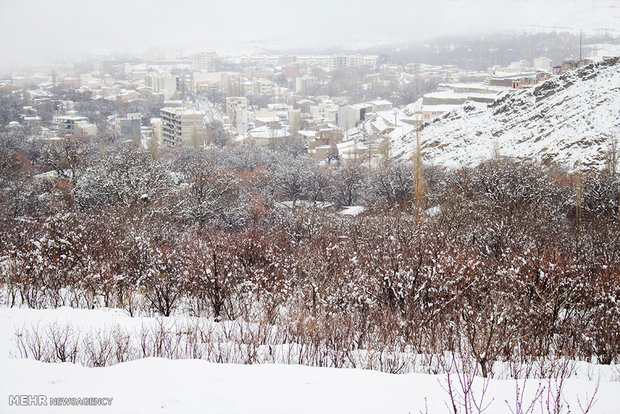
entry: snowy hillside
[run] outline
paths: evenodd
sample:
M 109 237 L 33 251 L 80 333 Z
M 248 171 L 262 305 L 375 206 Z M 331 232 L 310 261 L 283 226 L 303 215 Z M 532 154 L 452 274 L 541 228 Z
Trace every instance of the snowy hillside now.
M 498 151 L 501 156 L 537 159 L 546 162 L 556 162 L 571 168 L 577 163 L 587 166 L 603 167 L 610 136 L 620 136 L 620 63 L 617 57 L 557 76 L 533 88 L 509 92 L 492 104 L 468 103 L 424 125 L 420 133 L 425 162 L 450 166 L 475 165 L 494 156 Z M 411 156 L 415 143 L 415 131 L 392 140 L 393 157 L 406 158 Z

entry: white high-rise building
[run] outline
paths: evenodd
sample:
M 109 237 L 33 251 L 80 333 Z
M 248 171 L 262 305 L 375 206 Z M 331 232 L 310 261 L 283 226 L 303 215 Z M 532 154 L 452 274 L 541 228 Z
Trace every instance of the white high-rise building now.
M 215 69 L 215 62 L 217 59 L 217 54 L 213 52 L 200 52 L 202 53 L 195 54 L 191 56 L 192 62 L 192 71 L 202 71 L 213 72 Z
M 235 109 L 235 128 L 238 134 L 245 135 L 248 131 L 250 120 L 250 113 L 247 107 L 247 104 L 238 104 Z
M 154 93 L 163 93 L 165 99 L 170 99 L 176 93 L 177 89 L 177 78 L 169 73 L 150 73 L 145 76 L 145 86 L 151 87 Z

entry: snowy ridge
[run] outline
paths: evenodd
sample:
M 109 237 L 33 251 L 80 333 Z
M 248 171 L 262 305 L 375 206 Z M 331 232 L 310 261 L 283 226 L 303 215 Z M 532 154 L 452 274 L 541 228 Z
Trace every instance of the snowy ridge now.
M 620 58 L 616 57 L 599 63 L 593 63 L 550 79 L 534 88 L 512 91 L 490 104 L 468 102 L 443 116 L 423 125 L 420 135 L 425 163 L 449 166 L 473 166 L 498 154 L 502 156 L 560 164 L 572 169 L 577 165 L 598 168 L 603 168 L 610 137 L 620 137 Z M 392 155 L 397 158 L 410 158 L 415 146 L 415 131 L 392 139 Z

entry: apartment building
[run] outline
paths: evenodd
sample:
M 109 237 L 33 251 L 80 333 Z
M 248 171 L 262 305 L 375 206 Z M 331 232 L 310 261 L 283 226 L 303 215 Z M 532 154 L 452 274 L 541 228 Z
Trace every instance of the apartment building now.
M 329 64 L 330 69 L 334 70 L 338 70 L 348 68 L 360 68 L 364 66 L 376 66 L 378 62 L 378 56 L 374 55 L 334 55 L 330 56 L 329 60 Z
M 341 70 L 347 68 L 348 58 L 346 55 L 332 55 L 330 61 L 329 67 L 333 70 Z
M 274 86 L 275 86 L 273 82 L 267 79 L 256 79 L 253 83 L 253 91 L 255 95 L 272 96 L 273 94 Z
M 166 107 L 161 109 L 162 128 L 161 132 L 163 144 L 169 147 L 173 147 L 181 145 L 193 145 L 196 138 L 202 136 L 204 132 L 204 127 L 203 122 L 204 116 L 204 112 L 178 107 Z
M 54 118 L 54 122 L 59 133 L 66 135 L 70 135 L 84 137 L 96 135 L 97 131 L 96 125 L 89 123 L 87 117 L 82 116 L 75 114 L 67 114 L 69 115 L 57 116 Z
M 215 71 L 215 65 L 217 58 L 217 54 L 213 52 L 201 52 L 191 56 L 192 64 L 192 71 L 204 71 L 211 72 Z

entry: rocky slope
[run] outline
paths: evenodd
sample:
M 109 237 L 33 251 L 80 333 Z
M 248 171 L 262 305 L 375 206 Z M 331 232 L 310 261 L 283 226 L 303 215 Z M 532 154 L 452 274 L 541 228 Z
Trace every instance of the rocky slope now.
M 536 159 L 544 162 L 560 164 L 572 169 L 577 165 L 599 168 L 604 167 L 611 136 L 620 140 L 620 58 L 615 57 L 556 76 L 533 88 L 513 91 L 507 93 L 491 104 L 466 103 L 460 107 L 424 125 L 420 133 L 425 162 L 449 166 L 472 166 L 497 155 L 509 157 Z M 410 157 L 415 147 L 415 131 L 392 139 L 392 156 L 398 158 Z

